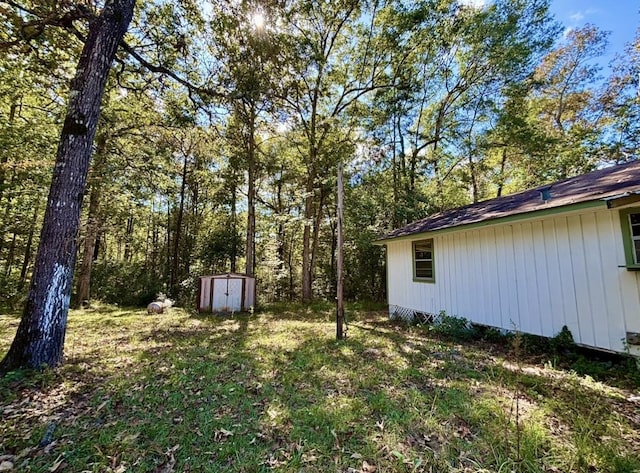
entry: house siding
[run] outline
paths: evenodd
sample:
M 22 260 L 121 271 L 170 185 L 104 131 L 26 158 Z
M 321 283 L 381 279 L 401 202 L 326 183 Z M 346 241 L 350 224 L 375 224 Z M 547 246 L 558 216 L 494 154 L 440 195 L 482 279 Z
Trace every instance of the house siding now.
M 434 237 L 435 283 L 413 282 L 412 240 L 387 241 L 389 304 L 434 314 L 443 311 L 482 324 L 550 337 L 556 335 L 565 324 L 579 344 L 620 352 L 626 349 L 624 341 L 627 332 L 640 332 L 640 273 L 622 268 L 625 258 L 618 211 L 605 208 L 495 225 L 469 230 L 462 229 L 416 236 L 415 240 Z

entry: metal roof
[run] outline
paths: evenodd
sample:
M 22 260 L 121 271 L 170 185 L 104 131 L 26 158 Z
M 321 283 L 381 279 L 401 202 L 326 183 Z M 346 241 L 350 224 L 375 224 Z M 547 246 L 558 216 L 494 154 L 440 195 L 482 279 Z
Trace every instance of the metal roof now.
M 547 184 L 525 191 L 437 213 L 394 230 L 383 237 L 378 241 L 388 240 L 425 232 L 439 230 L 543 210 L 563 207 L 575 204 L 599 200 L 608 201 L 624 196 L 640 194 L 640 160 L 597 170 L 589 173 Z

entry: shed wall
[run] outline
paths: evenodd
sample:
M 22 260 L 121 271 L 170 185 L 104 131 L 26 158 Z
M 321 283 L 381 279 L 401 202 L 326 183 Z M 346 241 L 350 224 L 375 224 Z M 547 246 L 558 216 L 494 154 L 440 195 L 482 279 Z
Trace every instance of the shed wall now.
M 415 282 L 413 278 L 412 240 L 387 242 L 389 304 L 429 313 L 446 312 L 477 323 L 550 337 L 556 335 L 565 324 L 571 331 L 576 343 L 621 352 L 625 350 L 624 340 L 627 332 L 640 332 L 640 274 L 617 266 L 624 264 L 625 260 L 618 210 L 597 209 L 547 218 L 434 234 L 435 283 Z M 416 240 L 432 236 L 417 236 Z
M 255 305 L 256 289 L 255 278 L 240 274 L 222 274 L 218 275 L 204 276 L 199 279 L 198 303 L 197 308 L 199 312 L 220 312 L 245 311 Z

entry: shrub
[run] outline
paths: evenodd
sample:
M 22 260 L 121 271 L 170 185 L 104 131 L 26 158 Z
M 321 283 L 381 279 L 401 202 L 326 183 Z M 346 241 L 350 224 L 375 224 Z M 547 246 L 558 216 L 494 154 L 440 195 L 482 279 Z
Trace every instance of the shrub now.
M 447 315 L 445 311 L 441 311 L 433 324 L 428 328 L 433 332 L 450 338 L 456 341 L 468 341 L 476 338 L 478 334 L 474 325 L 470 323 L 467 319 L 459 317 Z
M 110 303 L 128 306 L 144 306 L 153 301 L 158 293 L 164 291 L 164 286 L 160 278 L 142 264 L 137 262 L 100 261 L 95 264 L 92 273 L 92 297 Z

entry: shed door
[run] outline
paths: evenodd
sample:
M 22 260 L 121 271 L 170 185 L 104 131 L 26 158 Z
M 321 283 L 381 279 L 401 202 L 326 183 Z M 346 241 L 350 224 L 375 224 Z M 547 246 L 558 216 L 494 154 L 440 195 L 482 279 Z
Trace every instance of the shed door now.
M 234 278 L 219 278 L 214 280 L 212 294 L 213 306 L 211 310 L 221 312 L 237 312 L 242 310 L 242 294 L 243 280 Z

